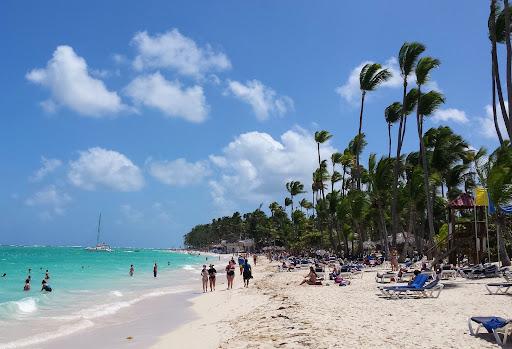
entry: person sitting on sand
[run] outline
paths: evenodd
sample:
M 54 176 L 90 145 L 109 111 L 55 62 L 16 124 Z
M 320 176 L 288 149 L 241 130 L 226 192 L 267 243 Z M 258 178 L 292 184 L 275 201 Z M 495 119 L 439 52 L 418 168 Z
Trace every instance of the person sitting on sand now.
M 315 271 L 314 267 L 311 266 L 310 268 L 310 272 L 306 275 L 304 280 L 299 284 L 302 285 L 306 283 L 309 285 L 316 285 L 317 283 L 318 276 Z
M 134 267 L 132 263 L 129 270 L 129 276 L 132 277 L 133 277 L 134 273 Z
M 52 292 L 52 288 L 51 287 L 44 278 L 42 281 L 42 286 L 41 291 Z
M 207 292 L 208 290 L 208 282 L 209 276 L 207 268 L 206 270 L 206 265 L 203 265 L 203 268 L 201 272 L 202 282 L 203 289 L 203 293 Z
M 216 269 L 215 269 L 213 264 L 210 264 L 210 266 L 208 270 L 209 281 L 210 287 L 210 291 L 211 293 L 214 289 L 215 291 L 216 275 Z
M 243 273 L 244 287 L 249 287 L 249 281 L 252 277 L 252 269 L 250 264 L 249 264 L 247 259 L 244 260 L 243 269 Z
M 29 291 L 30 289 L 30 278 L 28 278 L 25 280 L 25 284 L 23 290 L 25 291 Z

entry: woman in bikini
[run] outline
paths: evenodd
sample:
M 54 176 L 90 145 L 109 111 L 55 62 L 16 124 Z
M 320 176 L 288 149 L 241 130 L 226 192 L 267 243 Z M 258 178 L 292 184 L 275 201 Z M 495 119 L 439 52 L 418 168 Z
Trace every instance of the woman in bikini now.
M 209 281 L 210 287 L 210 291 L 211 291 L 215 290 L 216 276 L 216 269 L 215 269 L 213 264 L 210 264 L 210 268 L 208 269 Z
M 234 260 L 230 260 L 228 264 L 225 269 L 226 270 L 227 282 L 227 290 L 232 289 L 235 276 L 235 264 Z
M 208 282 L 209 276 L 207 268 L 206 270 L 206 265 L 203 265 L 203 268 L 201 272 L 202 282 L 203 289 L 203 293 L 206 293 L 208 290 Z
M 306 283 L 309 285 L 316 285 L 318 276 L 315 271 L 313 267 L 310 267 L 310 271 L 303 281 L 299 284 L 301 285 L 305 283 Z

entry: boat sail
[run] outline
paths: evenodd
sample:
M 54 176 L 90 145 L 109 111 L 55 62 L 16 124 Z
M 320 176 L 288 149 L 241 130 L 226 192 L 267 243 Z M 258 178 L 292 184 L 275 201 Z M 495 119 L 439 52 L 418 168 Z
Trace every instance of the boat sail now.
M 94 252 L 112 252 L 112 250 L 109 245 L 108 245 L 104 243 L 100 243 L 101 225 L 101 211 L 100 213 L 98 222 L 97 235 L 97 239 L 96 246 L 94 247 L 87 247 L 86 250 Z

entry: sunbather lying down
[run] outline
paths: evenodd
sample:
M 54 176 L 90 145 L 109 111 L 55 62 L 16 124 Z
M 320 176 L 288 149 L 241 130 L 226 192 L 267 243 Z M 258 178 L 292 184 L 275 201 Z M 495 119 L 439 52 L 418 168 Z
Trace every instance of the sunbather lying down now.
M 315 271 L 313 267 L 310 267 L 310 272 L 306 275 L 304 280 L 299 284 L 301 285 L 306 283 L 309 285 L 320 285 L 322 284 L 320 280 L 319 281 L 318 276 Z

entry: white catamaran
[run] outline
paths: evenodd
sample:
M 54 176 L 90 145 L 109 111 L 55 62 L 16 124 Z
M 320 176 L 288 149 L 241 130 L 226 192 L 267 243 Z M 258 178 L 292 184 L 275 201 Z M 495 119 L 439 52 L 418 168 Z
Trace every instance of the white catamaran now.
M 101 212 L 99 216 L 99 217 L 97 233 L 97 242 L 95 247 L 87 247 L 86 250 L 94 252 L 112 252 L 112 250 L 109 245 L 108 245 L 104 243 L 100 243 L 101 223 Z

